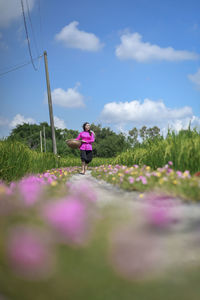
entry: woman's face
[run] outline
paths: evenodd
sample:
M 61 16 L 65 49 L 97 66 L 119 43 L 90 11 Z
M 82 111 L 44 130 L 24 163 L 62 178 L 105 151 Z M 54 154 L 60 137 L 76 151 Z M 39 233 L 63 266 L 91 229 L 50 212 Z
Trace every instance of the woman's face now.
M 85 130 L 88 131 L 90 128 L 90 124 L 86 124 L 85 126 Z

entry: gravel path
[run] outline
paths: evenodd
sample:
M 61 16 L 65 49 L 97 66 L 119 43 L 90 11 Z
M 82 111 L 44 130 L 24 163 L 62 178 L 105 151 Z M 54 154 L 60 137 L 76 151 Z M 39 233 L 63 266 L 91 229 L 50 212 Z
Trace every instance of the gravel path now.
M 72 183 L 80 184 L 81 183 L 86 183 L 93 187 L 96 193 L 97 197 L 97 202 L 100 207 L 106 205 L 110 203 L 126 204 L 131 209 L 136 212 L 144 208 L 147 204 L 143 199 L 138 196 L 142 193 L 135 191 L 127 191 L 123 190 L 118 187 L 106 182 L 103 180 L 98 180 L 91 175 L 91 171 L 87 171 L 86 175 L 77 174 L 73 175 L 69 181 Z M 178 225 L 173 225 L 177 227 L 179 226 L 179 231 L 184 229 L 192 232 L 198 230 L 200 235 L 200 203 L 188 203 L 184 202 L 179 198 L 177 198 L 172 200 L 175 204 L 173 208 L 173 212 L 174 218 L 179 220 Z
M 105 205 L 111 202 L 112 201 L 119 202 L 123 201 L 134 203 L 133 200 L 139 200 L 139 195 L 140 193 L 135 191 L 129 192 L 130 191 L 125 191 L 111 184 L 106 182 L 103 180 L 98 180 L 91 175 L 91 171 L 86 171 L 88 172 L 84 175 L 78 174 L 73 175 L 69 181 L 73 183 L 77 183 L 77 184 L 86 182 L 93 187 L 97 195 L 97 200 L 100 206 Z M 135 204 L 136 206 L 138 201 L 136 201 Z
M 163 263 L 163 268 L 173 267 L 183 265 L 185 266 L 200 265 L 200 205 L 197 203 L 186 203 L 177 198 L 172 200 L 173 205 L 172 214 L 175 221 L 164 231 L 152 230 L 146 232 L 147 235 L 158 240 L 160 244 L 160 251 Z M 82 184 L 86 183 L 93 187 L 97 195 L 97 202 L 100 207 L 104 207 L 108 204 L 112 203 L 117 204 L 117 203 L 133 212 L 133 219 L 138 216 L 143 209 L 151 207 L 144 199 L 139 197 L 140 193 L 135 191 L 125 191 L 117 187 L 102 180 L 98 180 L 91 175 L 91 171 L 87 171 L 87 175 L 76 174 L 71 177 L 70 182 L 76 184 Z M 143 229 L 142 229 L 139 235 L 144 233 Z M 126 242 L 129 243 L 130 239 Z

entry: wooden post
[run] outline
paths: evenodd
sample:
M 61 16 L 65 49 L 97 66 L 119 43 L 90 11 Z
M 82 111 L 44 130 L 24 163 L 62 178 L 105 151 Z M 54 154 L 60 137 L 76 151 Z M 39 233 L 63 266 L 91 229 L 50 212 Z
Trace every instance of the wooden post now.
M 46 80 L 47 85 L 48 101 L 49 108 L 50 122 L 52 134 L 53 151 L 54 154 L 57 154 L 56 140 L 55 135 L 54 121 L 53 116 L 53 109 L 52 105 L 51 92 L 49 79 L 48 66 L 47 57 L 47 53 L 48 52 L 44 51 L 44 60 L 45 64 Z
M 46 141 L 45 130 L 45 126 L 43 126 L 43 130 L 44 144 L 44 152 L 46 152 Z
M 40 140 L 41 152 L 43 152 L 42 141 L 42 131 L 40 131 Z

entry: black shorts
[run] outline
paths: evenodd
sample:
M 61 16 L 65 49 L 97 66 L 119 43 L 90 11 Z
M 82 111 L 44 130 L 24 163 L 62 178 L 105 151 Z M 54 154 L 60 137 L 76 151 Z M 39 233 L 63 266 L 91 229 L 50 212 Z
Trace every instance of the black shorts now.
M 92 150 L 80 150 L 80 153 L 81 161 L 87 163 L 87 164 L 91 162 L 92 160 Z

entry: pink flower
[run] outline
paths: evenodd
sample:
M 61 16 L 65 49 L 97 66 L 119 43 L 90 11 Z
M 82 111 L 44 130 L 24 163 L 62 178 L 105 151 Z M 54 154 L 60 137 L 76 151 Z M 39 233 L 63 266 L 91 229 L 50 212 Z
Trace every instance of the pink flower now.
M 174 162 L 170 161 L 167 163 L 172 166 L 174 164 L 172 163 Z
M 182 177 L 182 172 L 181 171 L 177 171 L 176 173 L 178 176 L 178 177 L 182 178 L 183 176 Z
M 145 176 L 140 176 L 140 180 L 141 180 L 143 184 L 147 184 L 147 180 Z
M 129 183 L 132 184 L 134 183 L 135 179 L 131 176 L 129 176 L 128 179 Z
M 154 277 L 160 273 L 158 273 L 161 262 L 162 254 L 160 246 L 159 241 L 155 235 L 144 231 L 140 232 L 136 230 L 132 226 L 128 227 L 120 228 L 113 232 L 111 237 L 110 258 L 111 263 L 115 271 L 125 278 L 131 280 L 140 280 L 149 279 Z
M 145 176 L 140 176 L 137 178 L 136 179 L 137 182 L 142 181 L 143 184 L 147 184 L 147 180 Z
M 125 170 L 125 174 L 127 174 L 131 172 L 130 170 Z
M 86 211 L 84 203 L 75 198 L 71 196 L 65 199 L 62 199 L 54 203 L 51 203 L 46 206 L 44 210 L 44 216 L 48 222 L 60 235 L 62 237 L 67 241 L 76 243 L 80 243 L 84 240 L 85 236 L 87 222 L 87 218 Z
M 14 271 L 18 274 L 26 278 L 32 279 L 36 279 L 45 277 L 49 276 L 49 273 L 52 269 L 53 264 L 52 257 L 50 253 L 49 245 L 47 241 L 42 234 L 38 229 L 28 228 L 23 227 L 19 226 L 11 230 L 7 242 L 7 253 L 9 261 Z
M 73 195 L 79 199 L 83 199 L 88 200 L 91 202 L 96 202 L 97 198 L 97 195 L 93 187 L 90 183 L 90 182 L 85 180 L 85 181 L 78 182 L 80 183 L 78 184 L 76 183 L 70 184 L 69 188 L 69 192 Z
M 41 185 L 36 177 L 32 176 L 22 179 L 19 183 L 19 186 L 20 192 L 23 197 L 25 204 L 29 206 L 35 204 L 35 203 L 38 199 L 41 192 Z
M 148 194 L 145 199 L 149 205 L 146 208 L 146 212 L 147 220 L 150 224 L 161 227 L 164 227 L 171 224 L 172 223 L 177 220 L 173 215 L 173 208 L 175 204 L 173 198 L 167 195 L 162 195 Z

